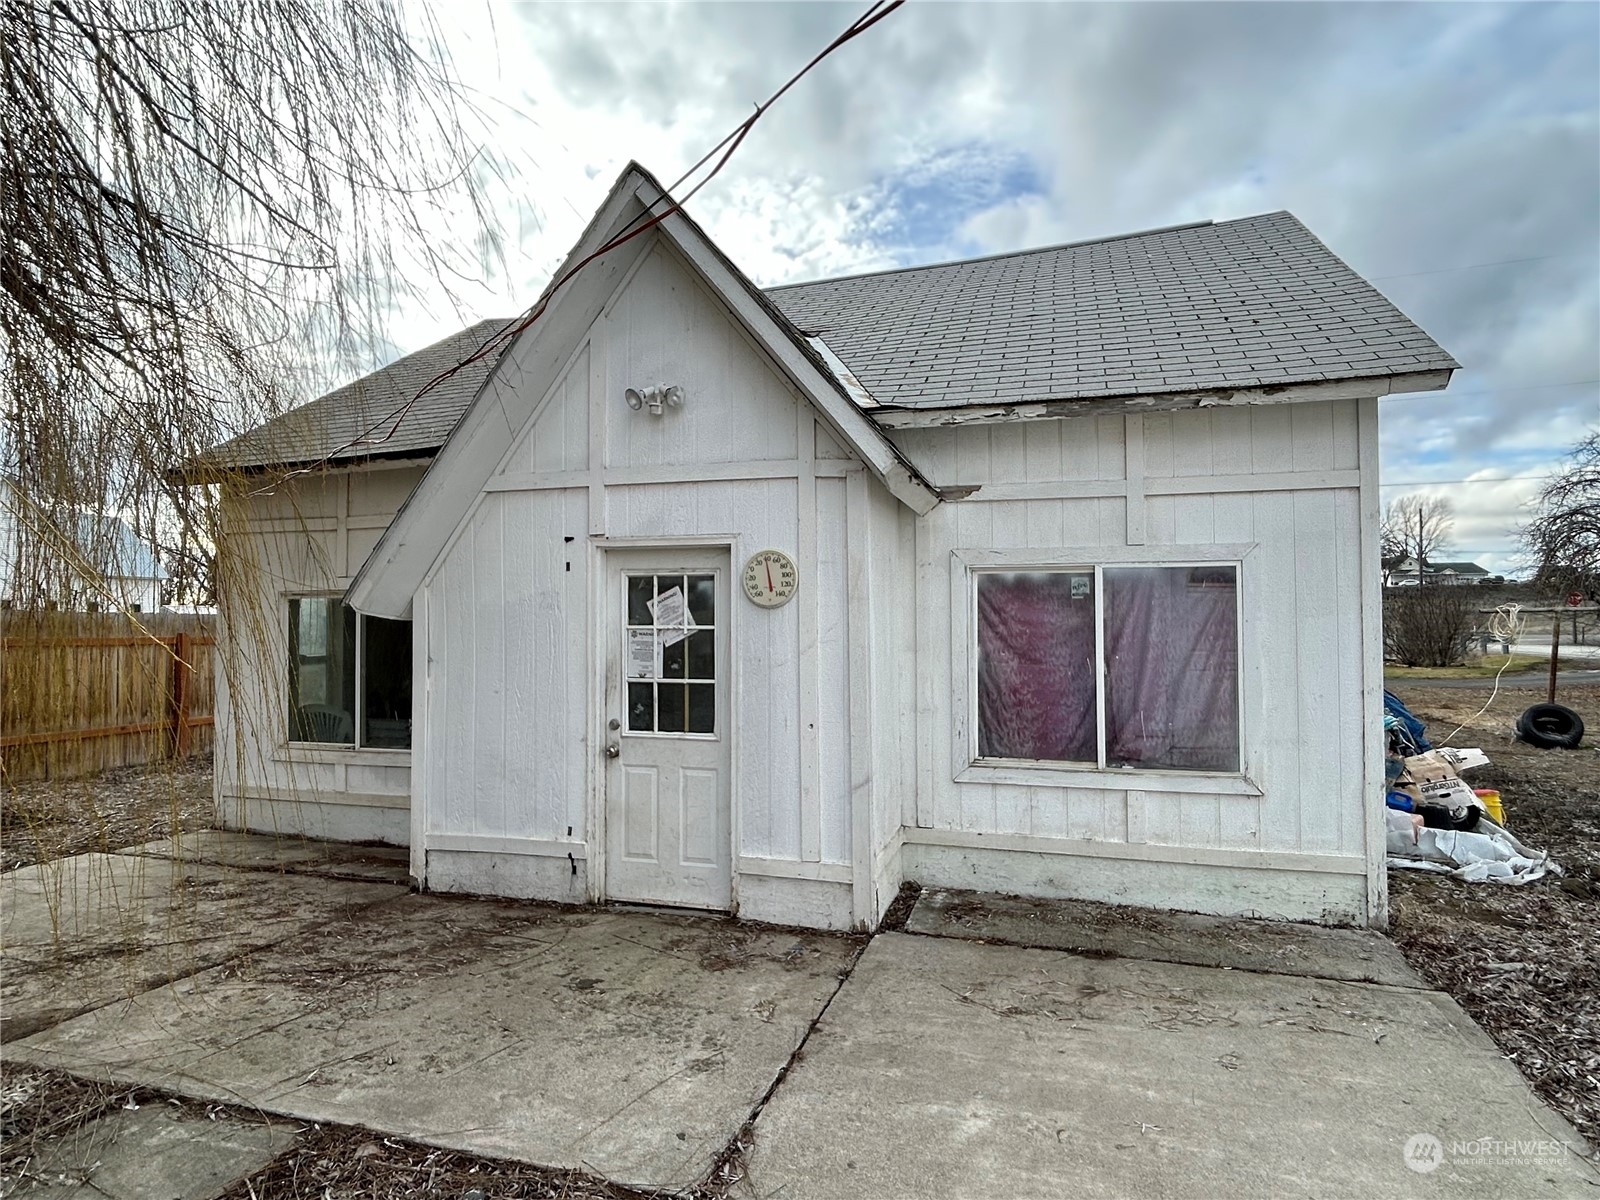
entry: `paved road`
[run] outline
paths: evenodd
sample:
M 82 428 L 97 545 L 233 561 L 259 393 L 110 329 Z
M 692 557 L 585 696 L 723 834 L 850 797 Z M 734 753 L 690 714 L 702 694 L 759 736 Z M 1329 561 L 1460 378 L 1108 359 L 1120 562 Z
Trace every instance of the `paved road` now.
M 1491 689 L 1496 681 L 1492 675 L 1486 677 L 1442 679 L 1408 678 L 1386 678 L 1385 684 L 1388 689 L 1398 693 L 1419 688 Z M 1548 670 L 1538 672 L 1503 675 L 1498 683 L 1502 690 L 1512 688 L 1545 687 L 1548 683 Z M 1600 684 L 1600 670 L 1562 670 L 1558 676 L 1557 699 L 1563 687 Z

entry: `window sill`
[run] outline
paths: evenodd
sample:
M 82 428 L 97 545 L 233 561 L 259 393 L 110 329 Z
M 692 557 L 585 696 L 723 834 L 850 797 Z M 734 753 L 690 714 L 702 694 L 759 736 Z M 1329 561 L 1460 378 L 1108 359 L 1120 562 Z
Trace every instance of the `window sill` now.
M 346 748 L 334 745 L 313 743 L 289 743 L 275 747 L 271 755 L 273 761 L 295 763 L 317 763 L 373 766 L 410 767 L 411 749 Z
M 1244 774 L 1214 773 L 1039 765 L 976 761 L 954 775 L 957 783 L 1016 784 L 1030 786 L 1068 787 L 1125 791 L 1146 791 L 1253 796 L 1264 795 L 1261 787 Z

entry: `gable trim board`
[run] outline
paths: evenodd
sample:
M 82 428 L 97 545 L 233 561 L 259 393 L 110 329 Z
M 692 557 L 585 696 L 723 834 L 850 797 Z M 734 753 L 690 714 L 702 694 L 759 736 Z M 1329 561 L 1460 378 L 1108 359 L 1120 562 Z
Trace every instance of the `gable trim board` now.
M 505 455 L 494 417 L 499 416 L 514 439 L 538 412 L 525 398 L 537 394 L 541 405 L 579 354 L 589 327 L 601 317 L 658 238 L 666 240 L 839 438 L 898 499 L 920 515 L 939 503 L 939 496 L 851 400 L 822 357 L 680 209 L 662 220 L 648 236 L 620 247 L 589 264 L 555 294 L 539 320 L 505 347 L 497 364 L 347 592 L 346 601 L 360 612 L 397 618 L 408 613 L 413 596 Z M 649 213 L 668 198 L 660 185 L 641 168 L 631 164 L 602 206 L 601 213 L 554 277 L 558 278 L 625 228 L 624 218 L 636 202 Z M 513 385 L 505 377 L 516 347 L 526 340 L 541 363 L 561 361 L 544 386 Z
M 608 899 L 606 829 L 622 829 L 606 751 L 609 725 L 633 703 L 621 677 L 623 571 L 615 551 L 667 551 L 724 549 L 733 576 L 751 551 L 769 545 L 791 552 L 802 575 L 797 600 L 779 611 L 751 607 L 736 590 L 714 623 L 728 641 L 715 679 L 733 713 L 726 725 L 731 904 L 745 918 L 834 926 L 874 926 L 904 879 L 1239 914 L 1378 924 L 1384 920 L 1382 812 L 1364 799 L 1382 775 L 1374 729 L 1379 681 L 1376 582 L 1361 573 L 1376 531 L 1377 396 L 1445 386 L 1450 372 L 1352 356 L 1375 373 L 1315 382 L 1220 388 L 1100 395 L 1025 403 L 964 405 L 943 366 L 942 401 L 923 409 L 881 403 L 897 386 L 881 352 L 856 371 L 860 336 L 791 320 L 818 302 L 758 291 L 684 213 L 673 212 L 647 233 L 582 270 L 498 357 L 439 453 L 379 539 L 379 518 L 333 583 L 360 612 L 414 619 L 409 837 L 414 874 L 425 887 L 581 902 Z M 1023 569 L 1237 561 L 1240 770 L 1205 774 L 974 758 L 974 566 Z M 630 165 L 573 251 L 570 263 L 667 201 L 654 179 Z M 665 419 L 622 410 L 622 386 L 685 382 L 688 402 Z M 1288 217 L 1289 263 L 1262 267 L 1279 284 L 1309 235 Z M 1230 288 L 1248 297 L 1258 281 L 1236 262 Z M 295 536 L 269 505 L 255 529 Z M 331 786 L 375 790 L 349 764 Z M 1434 346 L 1404 361 L 1431 365 L 1448 358 Z M 623 746 L 622 764 L 637 769 L 654 761 Z M 309 767 L 322 752 L 296 746 L 289 757 Z M 352 480 L 379 464 L 344 462 Z

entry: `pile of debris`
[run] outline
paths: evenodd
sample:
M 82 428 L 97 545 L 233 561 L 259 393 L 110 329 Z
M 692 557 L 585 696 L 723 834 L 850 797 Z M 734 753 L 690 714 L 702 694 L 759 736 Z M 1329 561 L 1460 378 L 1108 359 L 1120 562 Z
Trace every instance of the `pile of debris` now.
M 1507 830 L 1500 796 L 1495 790 L 1470 788 L 1460 773 L 1489 764 L 1489 758 L 1478 748 L 1432 747 L 1425 735 L 1425 726 L 1400 699 L 1386 690 L 1384 724 L 1387 741 L 1386 781 L 1387 861 L 1389 867 L 1433 872 L 1470 882 L 1529 883 L 1549 875 L 1561 875 L 1561 868 L 1549 855 L 1526 846 Z

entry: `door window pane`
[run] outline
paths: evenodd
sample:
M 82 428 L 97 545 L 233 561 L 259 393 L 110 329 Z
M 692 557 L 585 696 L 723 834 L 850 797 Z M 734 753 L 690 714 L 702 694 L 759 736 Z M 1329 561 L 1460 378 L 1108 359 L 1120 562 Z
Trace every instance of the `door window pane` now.
M 627 727 L 630 732 L 713 733 L 715 720 L 715 575 L 626 575 L 627 629 L 624 634 L 627 668 Z M 697 681 L 692 688 L 685 687 L 686 678 Z
M 1106 765 L 1233 772 L 1239 770 L 1237 583 L 1235 566 L 1106 568 L 1104 572 L 1107 699 Z
M 688 696 L 688 732 L 709 733 L 714 732 L 715 705 L 715 686 L 710 684 L 689 684 L 687 688 Z
M 653 577 L 648 576 L 628 577 L 627 584 L 628 624 L 636 626 L 648 626 L 652 624 L 649 602 L 654 598 Z
M 687 674 L 690 679 L 711 680 L 715 679 L 714 645 L 715 641 L 714 631 L 705 629 L 692 634 L 687 641 Z
M 690 614 L 696 625 L 708 626 L 715 623 L 715 577 L 711 575 L 689 575 L 687 579 L 688 605 Z
M 362 746 L 376 748 L 409 748 L 411 743 L 412 627 L 410 622 L 363 616 L 361 655 L 362 695 Z
M 988 757 L 1097 763 L 1094 576 L 1087 571 L 984 573 L 977 578 L 978 718 L 979 755 Z
M 657 728 L 662 732 L 682 732 L 687 730 L 686 717 L 686 686 L 680 683 L 662 683 L 657 685 L 658 695 Z
M 296 598 L 289 601 L 289 736 L 291 741 L 351 745 L 355 743 L 356 615 L 336 598 Z
M 655 718 L 654 684 L 646 682 L 629 682 L 628 687 L 628 730 L 633 731 L 653 731 Z
M 687 640 L 679 640 L 671 644 L 663 646 L 661 672 L 663 679 L 684 679 L 687 653 Z

